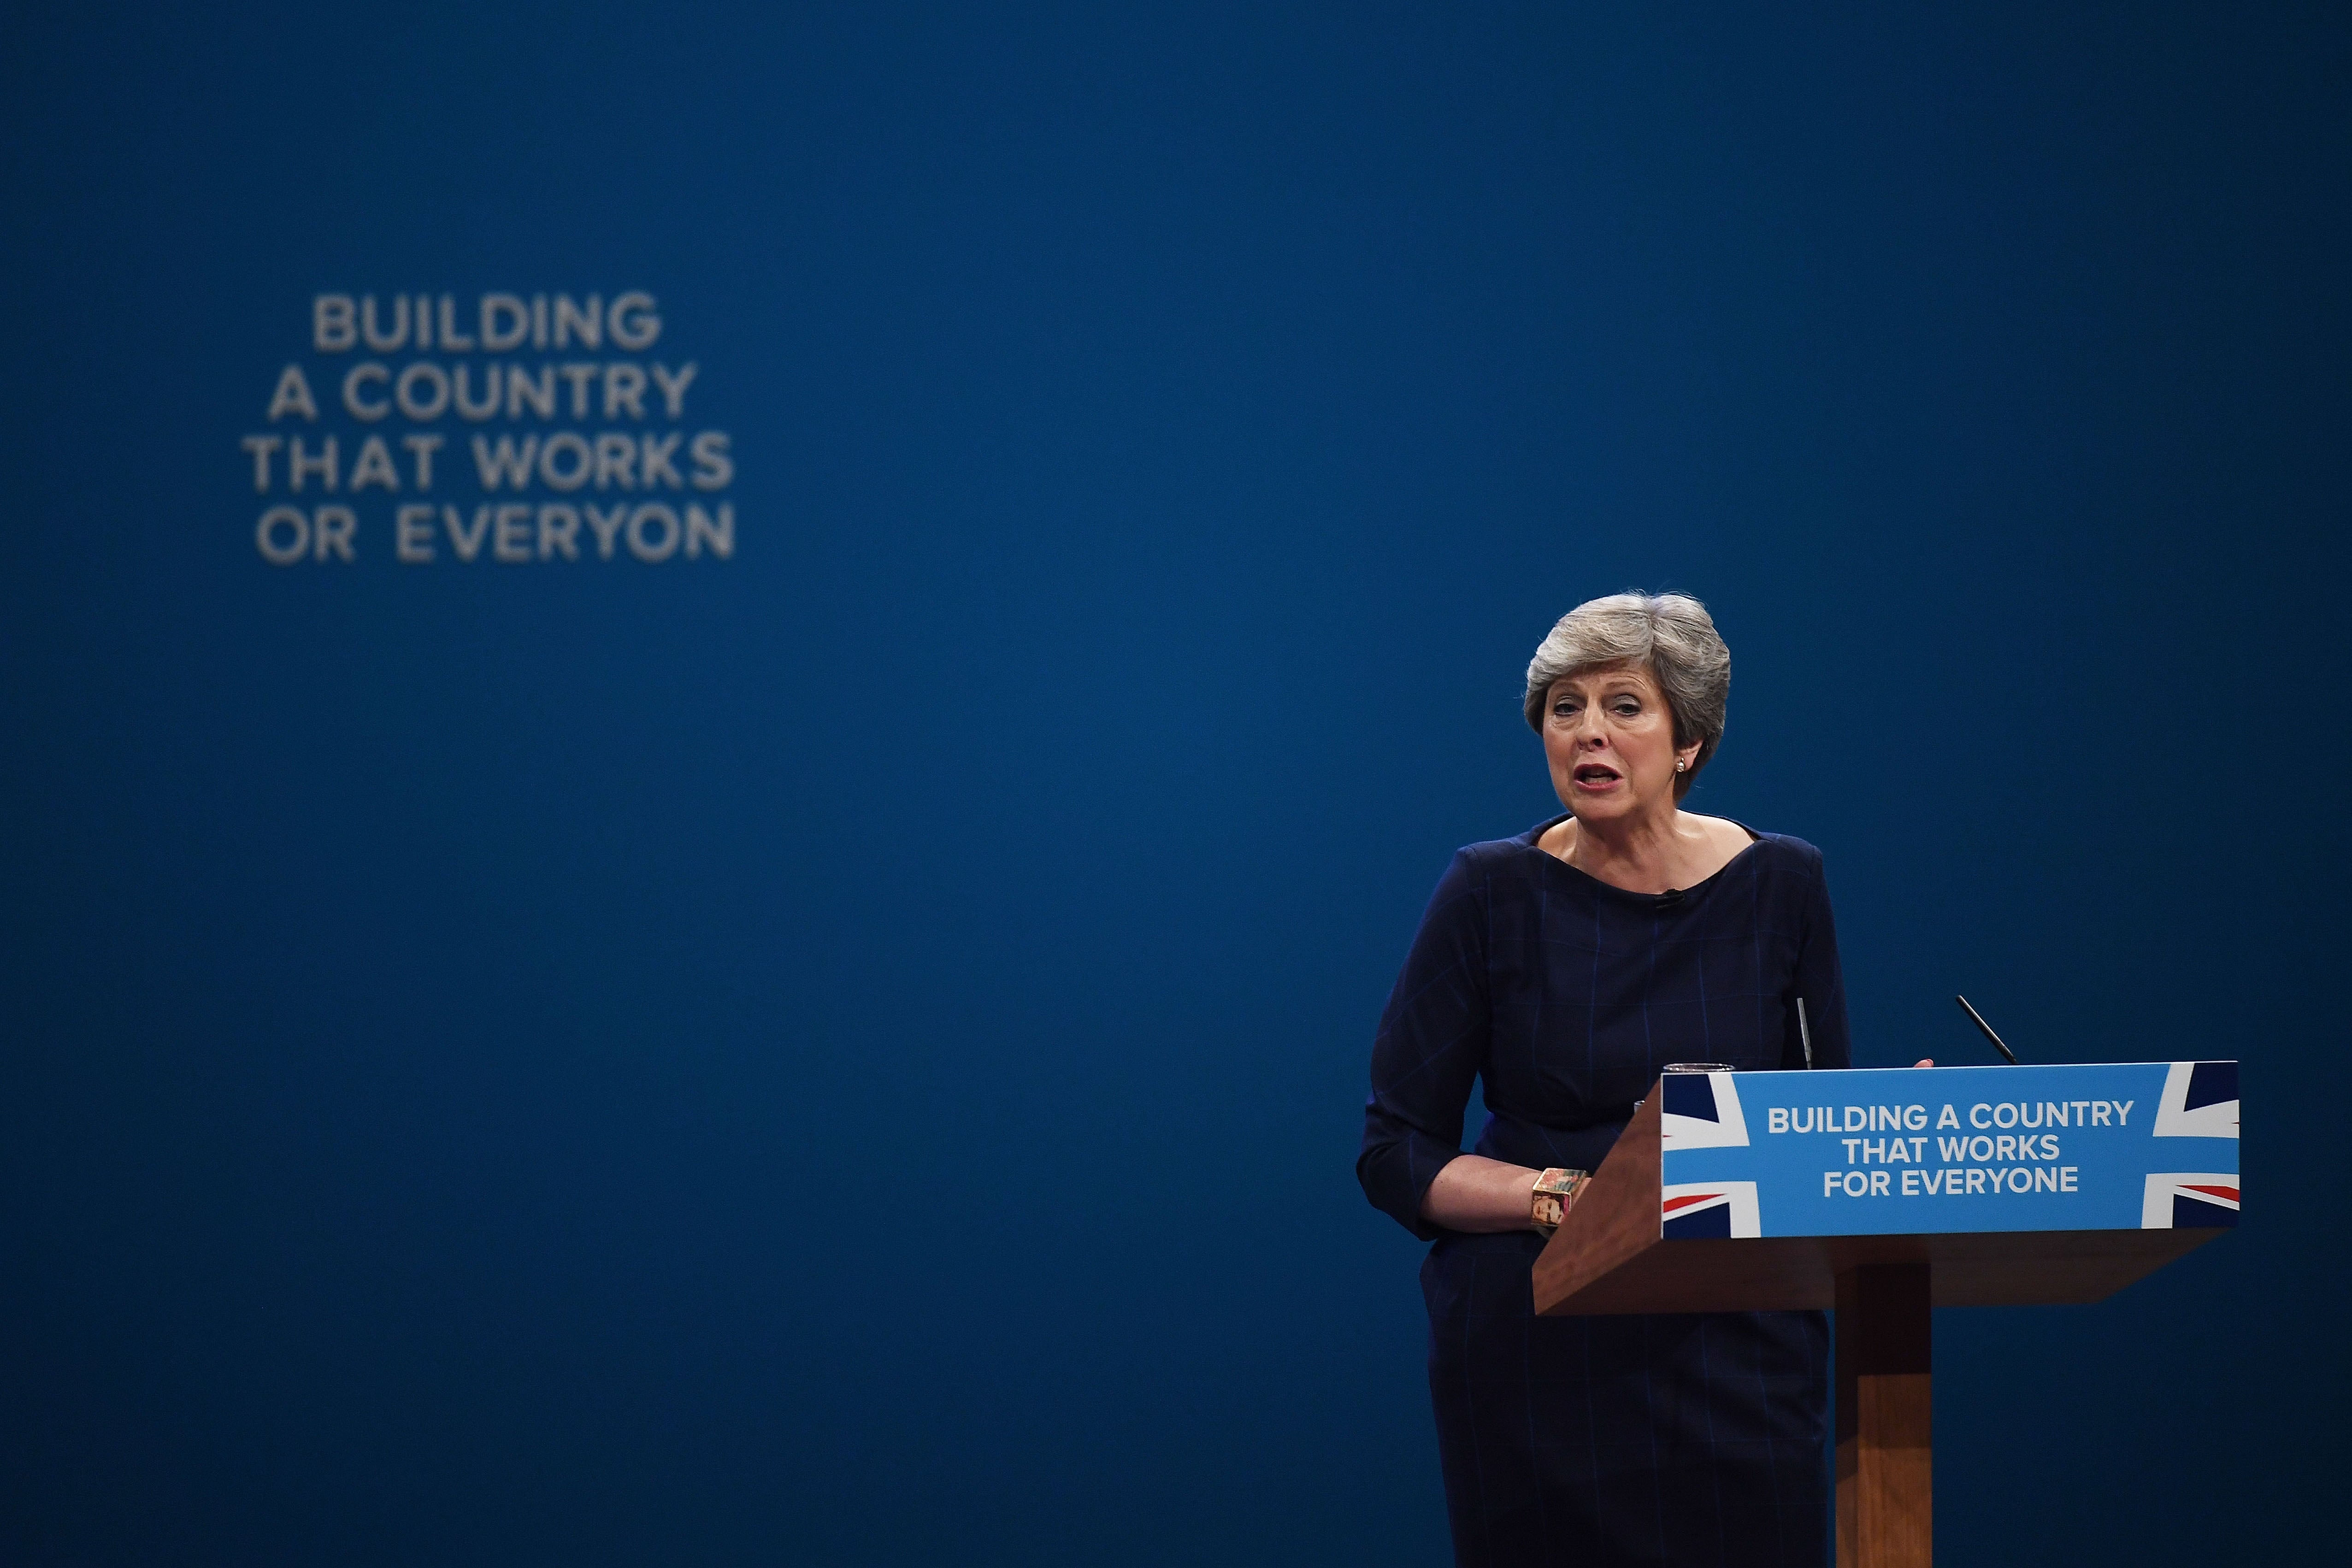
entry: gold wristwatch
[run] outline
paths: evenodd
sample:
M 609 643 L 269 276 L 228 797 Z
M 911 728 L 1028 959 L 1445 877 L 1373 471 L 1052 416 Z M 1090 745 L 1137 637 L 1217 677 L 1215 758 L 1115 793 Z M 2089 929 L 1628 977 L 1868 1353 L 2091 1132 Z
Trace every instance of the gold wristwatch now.
M 1534 1183 L 1531 1197 L 1530 1223 L 1532 1227 L 1548 1238 L 1556 1231 L 1590 1177 L 1584 1170 L 1549 1168 L 1541 1172 Z

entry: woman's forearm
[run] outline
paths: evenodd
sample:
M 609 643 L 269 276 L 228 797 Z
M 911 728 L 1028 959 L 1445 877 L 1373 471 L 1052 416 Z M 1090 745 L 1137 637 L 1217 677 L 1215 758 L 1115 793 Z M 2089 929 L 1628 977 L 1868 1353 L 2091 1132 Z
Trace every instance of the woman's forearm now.
M 1434 1225 L 1458 1232 L 1494 1233 L 1531 1228 L 1531 1198 L 1538 1171 L 1473 1154 L 1463 1154 L 1443 1167 L 1427 1190 L 1421 1204 L 1421 1217 Z

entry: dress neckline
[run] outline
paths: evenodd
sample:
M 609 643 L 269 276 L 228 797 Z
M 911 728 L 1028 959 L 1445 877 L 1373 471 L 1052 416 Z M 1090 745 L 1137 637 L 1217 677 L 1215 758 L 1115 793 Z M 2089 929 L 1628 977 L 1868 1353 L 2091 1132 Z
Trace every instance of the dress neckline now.
M 1514 840 L 1525 844 L 1533 854 L 1591 887 L 1652 909 L 1675 908 L 1703 893 L 1765 841 L 1767 836 L 1738 819 L 1724 817 L 1748 835 L 1750 842 L 1714 872 L 1686 888 L 1656 894 L 1635 892 L 1601 880 L 1542 848 L 1539 842 L 1544 834 L 1574 816 L 1565 811 L 1535 826 Z

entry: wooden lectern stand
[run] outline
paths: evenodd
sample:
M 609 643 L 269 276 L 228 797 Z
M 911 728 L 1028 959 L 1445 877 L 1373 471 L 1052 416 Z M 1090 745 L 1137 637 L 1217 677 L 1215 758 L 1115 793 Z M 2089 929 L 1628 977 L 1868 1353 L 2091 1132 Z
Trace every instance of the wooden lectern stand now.
M 2235 1219 L 2235 1173 L 2189 1188 L 2186 1175 L 2147 1173 L 2146 1130 L 2158 1120 L 2162 1096 L 2138 1093 L 2124 1121 L 2077 1135 L 2070 1105 L 2126 1106 L 2053 1075 L 2120 1073 L 2119 1068 L 2051 1068 L 1697 1075 L 1655 1084 L 1533 1268 L 1536 1311 L 1562 1315 L 1834 1310 L 1837 1562 L 1840 1568 L 1927 1568 L 1932 1554 L 1931 1309 L 1938 1306 L 2095 1302 L 2207 1242 Z M 1871 1141 L 1835 1136 L 1858 1121 L 1866 1132 L 1874 1108 L 1837 1101 L 1893 1093 L 1920 1101 L 1906 1126 L 1924 1129 L 1948 1103 L 1964 1154 L 1979 1125 L 2018 1125 L 2021 1089 L 2046 1095 L 2054 1088 L 2070 1099 L 2021 1102 L 2039 1124 L 2046 1104 L 2060 1107 L 2072 1157 L 2065 1194 L 2051 1164 L 2048 1196 L 2082 1196 L 2112 1163 L 2130 1178 L 2128 1228 L 2111 1201 L 2096 1227 L 1802 1234 L 1839 1224 L 2015 1223 L 2018 1216 L 2082 1220 L 2089 1204 L 2061 1201 L 2032 1210 L 2041 1142 L 2032 1160 L 2002 1166 L 1985 1166 L 1981 1180 L 1937 1165 L 1935 1194 L 1925 1193 L 1925 1162 L 1853 1163 Z M 1833 1121 L 1816 1137 L 1764 1137 L 1759 1114 L 1775 1097 L 1798 1102 L 1768 1110 L 1775 1134 L 1800 1119 Z M 2182 1068 L 2229 1067 L 2228 1139 L 2236 1139 L 2234 1064 L 2148 1064 L 2179 1080 Z M 1686 1121 L 1701 1148 L 1682 1161 L 1713 1169 L 1675 1169 L 1673 1130 Z M 2226 1190 L 2229 1217 L 2171 1219 L 2173 1197 L 2218 1214 Z M 1927 1153 L 1942 1140 L 1929 1131 L 1904 1139 L 1903 1154 Z M 2216 1164 L 2210 1112 L 2197 1150 Z M 1901 1131 L 1904 1106 L 1877 1113 Z M 1752 1146 L 1756 1179 L 1738 1180 Z M 1727 1173 L 1732 1179 L 1691 1183 L 1680 1178 Z M 1862 1194 L 1839 1206 L 1858 1174 Z M 1719 1209 L 1714 1225 L 1690 1223 Z

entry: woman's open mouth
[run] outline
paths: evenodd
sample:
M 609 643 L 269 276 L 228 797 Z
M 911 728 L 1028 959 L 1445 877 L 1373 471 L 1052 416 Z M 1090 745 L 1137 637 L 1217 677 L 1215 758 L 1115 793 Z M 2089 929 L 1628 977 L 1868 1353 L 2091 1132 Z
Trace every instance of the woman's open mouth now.
M 1597 763 L 1579 764 L 1572 772 L 1572 780 L 1579 788 L 1597 791 L 1608 788 L 1620 782 L 1622 777 L 1614 769 Z

